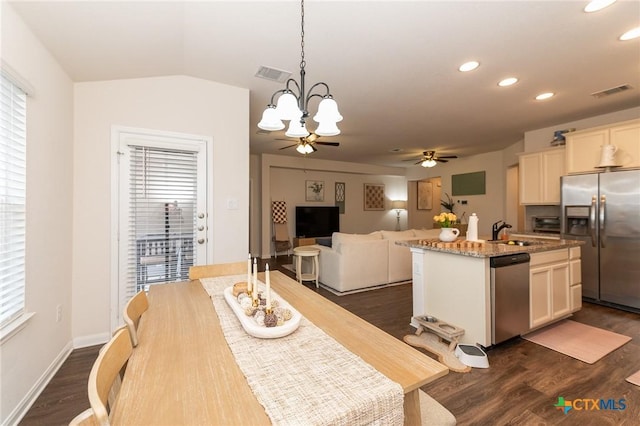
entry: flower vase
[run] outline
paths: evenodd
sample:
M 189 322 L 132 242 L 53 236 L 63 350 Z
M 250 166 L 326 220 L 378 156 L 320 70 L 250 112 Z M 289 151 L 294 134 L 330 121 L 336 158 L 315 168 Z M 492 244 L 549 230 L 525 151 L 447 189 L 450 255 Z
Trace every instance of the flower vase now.
M 458 236 L 460 231 L 456 228 L 446 228 L 442 227 L 439 236 L 440 241 L 447 242 L 451 242 L 455 241 Z

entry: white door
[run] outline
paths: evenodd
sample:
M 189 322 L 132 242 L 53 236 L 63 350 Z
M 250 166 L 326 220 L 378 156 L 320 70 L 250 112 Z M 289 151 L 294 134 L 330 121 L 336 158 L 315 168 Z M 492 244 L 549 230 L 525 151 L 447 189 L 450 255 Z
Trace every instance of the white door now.
M 112 137 L 117 140 L 117 173 L 118 177 L 117 216 L 117 283 L 112 300 L 114 307 L 112 329 L 121 324 L 122 311 L 127 301 L 139 290 L 148 290 L 150 285 L 188 280 L 189 266 L 206 263 L 208 246 L 207 229 L 207 154 L 207 139 L 203 137 L 132 129 L 114 128 Z

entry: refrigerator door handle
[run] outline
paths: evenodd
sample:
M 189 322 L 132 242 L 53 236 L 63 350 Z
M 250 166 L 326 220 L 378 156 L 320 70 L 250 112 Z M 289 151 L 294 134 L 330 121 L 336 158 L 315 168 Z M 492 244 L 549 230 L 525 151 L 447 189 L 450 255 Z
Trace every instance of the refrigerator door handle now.
M 591 206 L 589 210 L 589 221 L 590 225 L 589 230 L 590 238 L 591 236 L 592 247 L 596 247 L 596 240 L 595 236 L 596 236 L 595 230 L 596 224 L 596 217 L 595 213 L 597 196 L 596 198 L 595 194 L 592 198 L 591 202 Z
M 601 195 L 599 211 L 599 216 L 600 238 L 600 243 L 602 248 L 605 248 L 606 238 L 605 218 L 606 210 L 606 195 Z

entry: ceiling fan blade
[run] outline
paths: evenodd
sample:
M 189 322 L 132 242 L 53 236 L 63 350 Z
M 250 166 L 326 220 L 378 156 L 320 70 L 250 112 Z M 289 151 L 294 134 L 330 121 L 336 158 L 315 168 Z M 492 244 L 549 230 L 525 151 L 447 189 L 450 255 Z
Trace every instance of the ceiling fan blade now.
M 278 149 L 281 150 L 297 146 L 299 144 L 295 143 L 297 144 L 289 145 Z
M 420 164 L 424 161 L 426 160 L 422 159 L 417 162 L 413 164 L 415 165 Z
M 341 144 L 338 142 L 326 142 L 318 141 L 314 143 L 320 145 L 334 146 L 338 146 Z
M 438 158 L 451 159 L 459 158 L 455 155 L 450 155 L 448 156 L 438 156 Z
M 439 158 L 435 158 L 432 160 L 436 160 L 434 161 L 445 163 L 449 161 L 444 159 Z
M 314 145 L 310 144 L 310 145 L 313 150 L 314 153 L 315 151 L 316 153 L 317 149 Z

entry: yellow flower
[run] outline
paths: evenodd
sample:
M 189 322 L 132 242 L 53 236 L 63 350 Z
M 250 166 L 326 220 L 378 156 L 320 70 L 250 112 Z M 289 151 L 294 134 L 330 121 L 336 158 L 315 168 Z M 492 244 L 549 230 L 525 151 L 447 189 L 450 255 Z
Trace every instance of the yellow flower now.
M 456 215 L 452 213 L 443 212 L 438 215 L 434 216 L 433 220 L 436 222 L 441 224 L 441 226 L 446 228 L 450 227 L 454 224 L 455 224 L 457 220 L 457 216 Z

